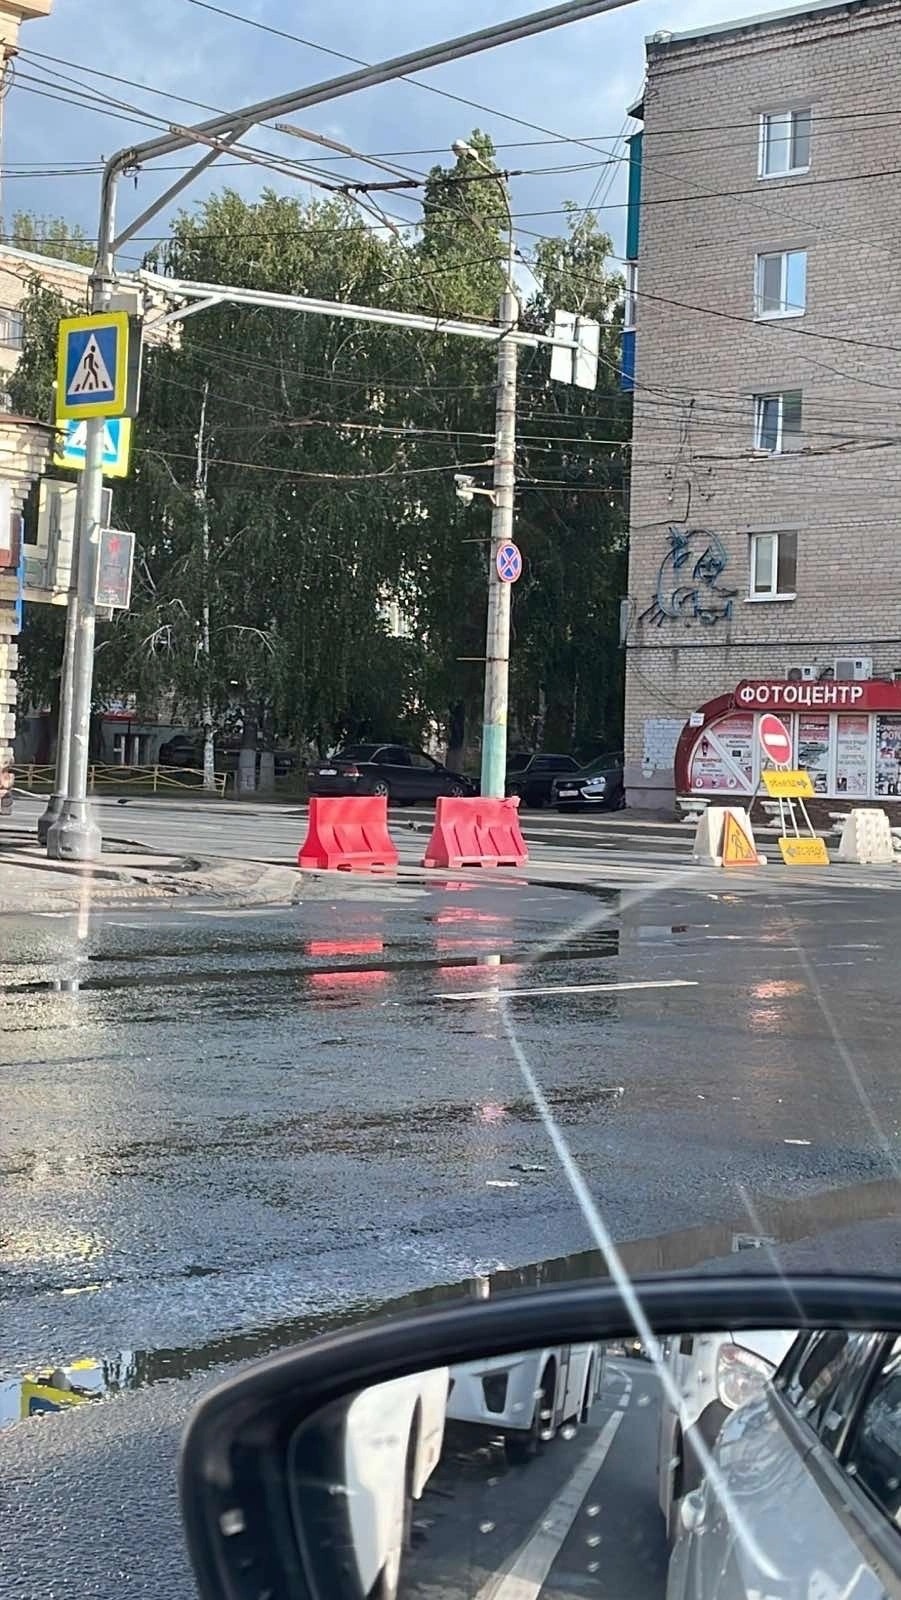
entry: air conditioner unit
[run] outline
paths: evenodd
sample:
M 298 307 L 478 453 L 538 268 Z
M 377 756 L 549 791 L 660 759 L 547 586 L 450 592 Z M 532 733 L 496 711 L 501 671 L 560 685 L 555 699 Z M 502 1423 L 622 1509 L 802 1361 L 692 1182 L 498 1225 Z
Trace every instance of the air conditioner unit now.
M 846 680 L 863 681 L 871 679 L 873 674 L 873 665 L 872 658 L 858 657 L 841 657 L 835 659 L 834 670 L 836 680 Z
M 790 665 L 785 670 L 785 677 L 788 681 L 797 682 L 805 682 L 816 681 L 819 671 L 814 663 L 803 663 Z

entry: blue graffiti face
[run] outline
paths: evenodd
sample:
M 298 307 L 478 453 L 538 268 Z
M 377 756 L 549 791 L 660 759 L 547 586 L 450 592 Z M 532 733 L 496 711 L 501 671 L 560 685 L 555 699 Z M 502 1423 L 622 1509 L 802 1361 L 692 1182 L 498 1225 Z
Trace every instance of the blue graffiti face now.
M 668 531 L 668 550 L 659 567 L 654 599 L 638 619 L 660 627 L 666 619 L 698 622 L 703 625 L 712 625 L 732 617 L 734 599 L 738 591 L 727 587 L 719 581 L 728 564 L 727 552 L 720 538 L 707 530 L 696 528 L 683 530 L 671 525 Z

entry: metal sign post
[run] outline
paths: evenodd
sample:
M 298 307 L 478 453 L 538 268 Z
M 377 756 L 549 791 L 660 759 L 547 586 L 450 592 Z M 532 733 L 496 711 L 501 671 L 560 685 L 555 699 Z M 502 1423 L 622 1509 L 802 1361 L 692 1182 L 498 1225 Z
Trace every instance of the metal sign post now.
M 785 865 L 829 865 L 829 859 L 824 840 L 816 834 L 804 801 L 815 796 L 813 782 L 808 772 L 791 768 L 792 742 L 790 733 L 784 722 L 772 713 L 767 713 L 759 720 L 758 738 L 765 755 L 774 762 L 775 769 L 763 769 L 761 778 L 768 796 L 778 802 L 780 818 L 780 851 Z M 806 830 L 804 834 L 800 830 L 795 808 L 797 802 Z

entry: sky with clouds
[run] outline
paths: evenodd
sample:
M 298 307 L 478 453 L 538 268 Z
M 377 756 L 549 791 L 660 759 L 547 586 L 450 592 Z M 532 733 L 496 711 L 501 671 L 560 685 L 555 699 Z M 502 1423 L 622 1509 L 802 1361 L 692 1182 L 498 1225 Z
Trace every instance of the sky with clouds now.
M 308 42 L 278 37 L 188 0 L 56 0 L 52 17 L 24 24 L 14 86 L 6 99 L 3 159 L 3 206 L 6 219 L 17 208 L 64 216 L 94 234 L 99 177 L 76 170 L 153 133 L 161 121 L 199 121 L 206 114 L 189 101 L 226 109 L 339 75 L 348 65 L 312 46 L 320 45 L 373 62 L 541 8 L 537 0 L 380 0 L 215 0 L 219 6 Z M 443 151 L 478 125 L 503 149 L 500 164 L 531 171 L 512 182 L 516 213 L 537 213 L 524 226 L 547 232 L 560 230 L 560 204 L 569 198 L 584 206 L 606 196 L 600 218 L 621 251 L 623 224 L 623 165 L 609 166 L 626 113 L 642 86 L 645 36 L 659 29 L 678 30 L 779 9 L 782 0 L 635 0 L 620 10 L 435 70 L 422 81 L 490 109 L 477 110 L 406 82 L 384 85 L 303 114 L 305 126 L 366 152 Z M 254 168 L 231 166 L 198 182 L 181 204 L 189 204 L 227 181 L 250 197 L 268 182 L 282 191 L 310 192 L 289 177 L 264 175 Z M 138 182 L 122 185 L 121 215 L 135 215 L 173 177 L 148 171 Z M 322 157 L 313 146 L 267 132 L 252 141 L 294 160 Z M 350 177 L 381 175 L 335 159 L 318 166 Z M 109 96 L 121 103 L 118 111 L 84 108 L 84 95 Z M 145 227 L 131 259 L 165 229 L 165 220 Z M 401 159 L 403 166 L 423 171 L 440 155 L 416 154 Z M 553 134 L 590 142 L 535 144 Z M 415 216 L 411 203 L 397 203 L 398 215 Z M 537 126 L 524 127 L 501 113 Z

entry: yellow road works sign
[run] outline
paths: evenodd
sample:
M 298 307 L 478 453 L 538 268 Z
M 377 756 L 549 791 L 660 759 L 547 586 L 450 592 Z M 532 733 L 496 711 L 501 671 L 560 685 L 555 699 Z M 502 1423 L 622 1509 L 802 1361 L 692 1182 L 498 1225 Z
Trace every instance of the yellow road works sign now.
M 727 810 L 724 824 L 722 848 L 722 862 L 724 867 L 737 866 L 746 867 L 759 865 L 756 847 L 732 812 Z
M 812 798 L 815 793 L 810 773 L 799 770 L 777 769 L 766 769 L 761 774 L 768 796 L 772 798 Z
M 778 840 L 783 860 L 786 865 L 806 866 L 811 865 L 829 865 L 829 858 L 824 839 L 817 837 L 783 837 Z
M 46 1412 L 56 1412 L 85 1402 L 85 1396 L 69 1391 L 58 1389 L 49 1384 L 30 1376 L 23 1379 L 21 1385 L 21 1403 L 20 1416 L 24 1418 Z

